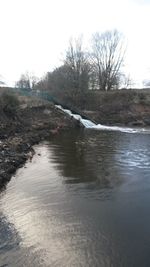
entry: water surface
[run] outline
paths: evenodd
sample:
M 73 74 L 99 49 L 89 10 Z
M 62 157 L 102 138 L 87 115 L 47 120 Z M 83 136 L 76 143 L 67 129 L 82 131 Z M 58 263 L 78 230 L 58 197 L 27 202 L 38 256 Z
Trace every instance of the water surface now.
M 59 135 L 54 139 L 36 146 L 36 153 L 32 162 L 28 162 L 24 168 L 20 169 L 0 195 L 0 266 L 18 267 L 47 266 L 68 267 L 66 266 L 100 267 L 128 267 L 132 266 L 139 267 L 150 267 L 150 136 L 146 134 L 134 134 L 115 132 L 86 131 L 75 131 Z

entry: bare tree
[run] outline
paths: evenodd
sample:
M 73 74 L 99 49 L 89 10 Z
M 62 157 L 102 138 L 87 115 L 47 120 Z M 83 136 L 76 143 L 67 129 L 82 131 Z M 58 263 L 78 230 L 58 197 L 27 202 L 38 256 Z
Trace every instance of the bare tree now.
M 39 78 L 37 77 L 33 74 L 28 74 L 31 88 L 33 89 L 37 88 L 36 87 L 37 82 L 38 84 Z
M 121 82 L 123 90 L 124 89 L 131 89 L 134 84 L 134 83 L 129 73 L 128 75 L 122 74 Z
M 27 74 L 22 74 L 19 80 L 16 82 L 15 86 L 21 89 L 31 89 L 31 87 L 29 77 Z
M 22 89 L 34 89 L 35 86 L 38 81 L 38 78 L 32 74 L 29 74 L 29 72 L 24 73 L 26 74 L 22 74 L 19 80 L 19 81 L 16 82 L 16 87 L 18 87 Z
M 96 32 L 93 36 L 92 41 L 92 47 L 91 60 L 93 67 L 94 72 L 96 73 L 98 89 L 107 91 L 115 88 L 118 86 L 120 69 L 122 65 L 124 57 L 125 50 L 123 47 L 123 40 L 121 34 L 116 30 L 112 31 L 107 31 L 101 34 Z
M 72 87 L 75 89 L 84 90 L 88 89 L 89 77 L 90 67 L 87 53 L 83 51 L 82 37 L 79 38 L 75 40 L 70 40 L 69 46 L 67 51 L 66 53 L 66 57 L 64 63 L 64 65 L 66 65 L 68 73 L 68 80 L 72 82 Z

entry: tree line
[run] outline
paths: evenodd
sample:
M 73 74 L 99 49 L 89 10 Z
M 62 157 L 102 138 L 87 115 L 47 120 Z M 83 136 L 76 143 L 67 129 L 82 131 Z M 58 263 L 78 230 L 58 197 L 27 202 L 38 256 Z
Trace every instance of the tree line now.
M 114 89 L 118 89 L 122 80 L 123 74 L 121 71 L 124 62 L 125 50 L 124 39 L 120 32 L 114 30 L 112 31 L 107 31 L 103 33 L 95 33 L 92 37 L 91 46 L 89 50 L 84 49 L 83 44 L 83 38 L 71 39 L 63 61 L 63 64 L 52 71 L 47 73 L 42 79 L 37 81 L 36 77 L 29 77 L 29 75 L 22 75 L 20 79 L 16 84 L 16 86 L 22 88 L 37 89 L 41 89 L 45 91 L 58 92 L 69 91 L 72 93 L 80 92 L 84 92 L 90 89 L 95 90 L 109 91 Z

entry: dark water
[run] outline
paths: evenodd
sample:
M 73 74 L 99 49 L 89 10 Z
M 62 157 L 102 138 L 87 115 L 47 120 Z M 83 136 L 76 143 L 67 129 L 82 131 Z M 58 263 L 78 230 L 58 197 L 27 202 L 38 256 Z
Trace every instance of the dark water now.
M 70 267 L 74 266 L 93 267 L 123 267 L 150 267 L 150 134 L 131 134 L 115 132 L 88 131 L 74 132 L 61 135 L 48 143 L 44 143 L 36 147 L 36 154 L 33 159 L 32 163 L 28 162 L 25 167 L 19 170 L 17 174 L 11 181 L 0 195 L 0 266 L 18 267 L 47 266 Z

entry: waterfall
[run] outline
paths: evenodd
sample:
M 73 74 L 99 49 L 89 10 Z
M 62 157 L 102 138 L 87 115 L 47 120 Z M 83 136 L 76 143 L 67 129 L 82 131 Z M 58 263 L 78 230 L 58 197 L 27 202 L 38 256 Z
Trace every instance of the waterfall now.
M 81 122 L 86 128 L 89 128 L 96 127 L 96 124 L 91 121 L 86 119 L 82 119 Z
M 55 105 L 56 107 L 57 108 L 68 114 L 70 116 L 79 121 L 85 128 L 90 129 L 101 130 L 114 131 L 118 131 L 128 133 L 146 133 L 150 134 L 150 129 L 140 128 L 134 128 L 124 127 L 112 126 L 108 126 L 100 124 L 96 124 L 93 122 L 87 119 L 83 119 L 81 115 L 72 113 L 69 109 L 65 109 L 60 105 Z

